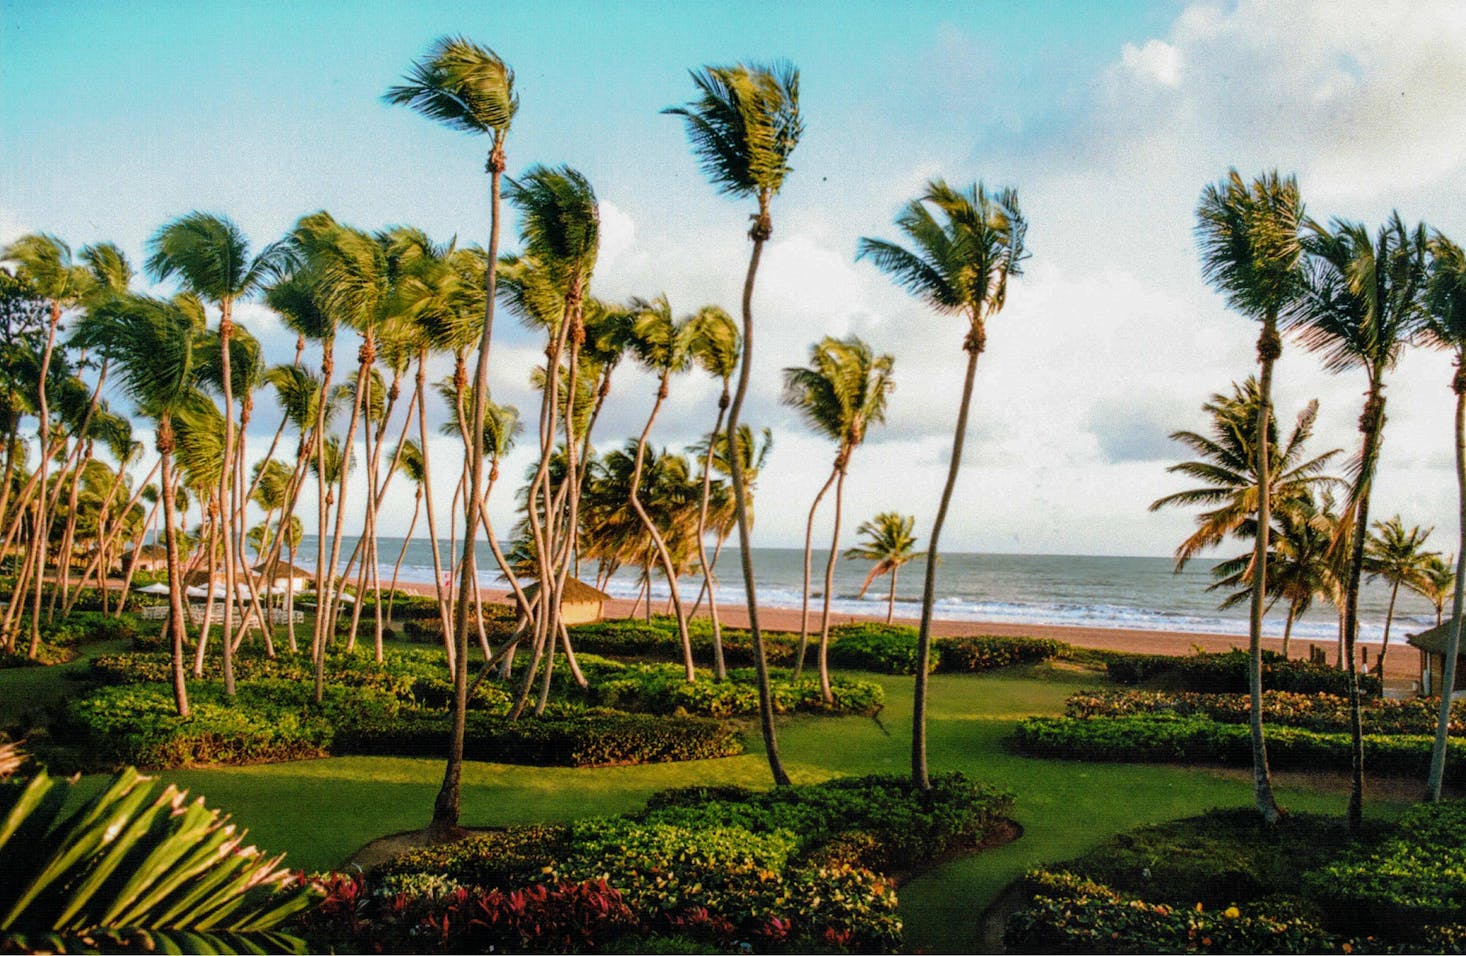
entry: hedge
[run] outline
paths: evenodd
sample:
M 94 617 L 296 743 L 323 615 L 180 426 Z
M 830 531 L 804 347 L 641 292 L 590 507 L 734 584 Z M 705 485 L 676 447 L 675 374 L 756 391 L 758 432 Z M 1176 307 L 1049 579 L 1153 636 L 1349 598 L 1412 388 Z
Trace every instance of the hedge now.
M 831 631 L 830 660 L 838 666 L 894 674 L 914 674 L 916 669 L 918 630 L 912 627 L 865 622 L 834 627 Z M 1038 662 L 1060 655 L 1068 646 L 1055 640 L 1020 637 L 975 636 L 939 638 L 932 642 L 929 672 L 972 673 L 1018 664 Z
M 1181 716 L 1200 716 L 1226 723 L 1247 723 L 1250 719 L 1250 697 L 1245 694 L 1202 694 L 1189 692 L 1100 690 L 1072 695 L 1066 703 L 1066 715 L 1079 718 L 1110 717 L 1166 713 Z M 1301 694 L 1283 691 L 1264 691 L 1263 698 L 1264 721 L 1270 726 L 1291 726 L 1324 732 L 1349 732 L 1349 710 L 1347 698 L 1324 694 Z M 1433 735 L 1438 719 L 1438 701 L 1427 699 L 1365 698 L 1361 700 L 1361 718 L 1365 733 Z M 1454 706 L 1450 733 L 1466 736 L 1466 701 Z
M 590 685 L 584 689 L 575 685 L 566 668 L 557 670 L 560 691 L 591 704 L 624 710 L 664 714 L 684 713 L 718 717 L 748 717 L 758 714 L 756 676 L 752 669 L 732 669 L 726 681 L 715 681 L 709 671 L 699 669 L 696 682 L 687 682 L 683 666 L 671 664 L 626 663 L 586 654 L 578 658 Z M 884 689 L 873 681 L 836 676 L 831 679 L 832 702 L 824 702 L 817 679 L 810 675 L 796 684 L 775 674 L 770 685 L 776 713 L 806 712 L 810 713 L 875 715 L 884 705 Z
M 573 645 L 578 652 L 617 657 L 660 658 L 667 660 L 681 660 L 682 650 L 674 618 L 654 616 L 651 623 L 637 619 L 608 620 L 569 627 Z M 726 665 L 733 667 L 754 666 L 751 634 L 747 630 L 724 627 L 721 632 Z M 792 668 L 797 650 L 798 636 L 780 632 L 763 633 L 766 661 L 771 666 Z M 712 623 L 707 618 L 693 618 L 688 621 L 689 635 L 693 647 L 694 659 L 700 666 L 711 667 L 713 663 Z
M 1202 717 L 1138 716 L 1082 719 L 1034 717 L 1019 722 L 1012 742 L 1020 752 L 1035 756 L 1104 761 L 1211 763 L 1249 767 L 1252 762 L 1250 728 L 1244 724 L 1223 723 Z M 1269 763 L 1276 770 L 1348 770 L 1352 762 L 1350 734 L 1326 733 L 1292 727 L 1268 727 L 1266 733 Z M 1426 776 L 1434 737 L 1370 734 L 1363 737 L 1365 770 L 1385 776 Z M 1466 779 L 1466 740 L 1451 740 L 1447 752 L 1447 779 Z
M 1203 693 L 1248 693 L 1249 653 L 1238 648 L 1222 653 L 1201 652 L 1186 656 L 1152 655 L 1131 655 L 1107 661 L 1108 676 L 1116 683 L 1131 685 L 1156 681 L 1164 682 L 1171 689 Z M 1304 660 L 1286 658 L 1274 652 L 1264 651 L 1262 655 L 1262 684 L 1265 689 L 1307 694 L 1321 693 L 1342 696 L 1348 695 L 1349 678 L 1346 672 L 1325 664 L 1317 664 Z M 1380 696 L 1382 683 L 1377 676 L 1360 674 L 1358 678 L 1360 693 L 1369 696 Z
M 593 767 L 717 758 L 745 753 L 743 740 L 736 728 L 714 719 L 691 717 L 667 717 L 593 710 L 574 716 L 523 717 L 515 722 L 501 716 L 470 711 L 467 717 L 464 759 L 542 766 Z M 442 711 L 406 710 L 394 718 L 364 721 L 337 730 L 332 751 L 338 754 L 445 757 L 449 728 L 448 715 Z

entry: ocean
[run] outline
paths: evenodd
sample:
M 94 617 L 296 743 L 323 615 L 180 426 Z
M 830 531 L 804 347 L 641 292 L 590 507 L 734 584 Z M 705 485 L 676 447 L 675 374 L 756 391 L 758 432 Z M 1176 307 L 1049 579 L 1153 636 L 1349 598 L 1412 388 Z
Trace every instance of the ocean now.
M 1217 610 L 1223 593 L 1208 591 L 1212 561 L 1194 560 L 1178 575 L 1170 558 L 956 553 L 943 555 L 938 569 L 936 617 L 950 620 L 1247 635 L 1247 603 L 1225 611 Z M 760 607 L 799 608 L 802 588 L 802 550 L 758 547 L 752 554 Z M 843 559 L 837 562 L 831 609 L 840 614 L 884 615 L 889 578 L 876 579 L 863 599 L 856 597 L 870 563 Z M 1382 637 L 1390 590 L 1382 581 L 1366 582 L 1361 598 L 1360 641 L 1378 643 Z M 1390 643 L 1435 624 L 1434 606 L 1402 588 L 1396 607 Z M 1337 615 L 1331 604 L 1319 602 L 1293 625 L 1294 638 L 1330 644 L 1337 639 Z M 898 578 L 896 616 L 912 618 L 919 616 L 924 557 L 905 565 Z M 716 567 L 718 601 L 729 605 L 745 601 L 737 550 L 728 546 Z M 399 581 L 431 584 L 434 566 L 428 542 L 418 537 L 406 548 Z M 635 598 L 640 589 L 640 569 L 621 569 L 606 589 L 615 597 Z M 504 587 L 486 543 L 478 546 L 480 581 L 486 587 Z M 401 538 L 378 539 L 384 587 L 403 544 Z M 813 591 L 812 608 L 818 610 L 827 551 L 815 550 L 812 563 Z M 1282 637 L 1285 608 L 1278 604 L 1265 620 L 1265 635 Z M 296 561 L 303 567 L 314 567 L 315 537 L 306 535 Z M 659 571 L 653 576 L 652 593 L 660 611 L 670 594 Z M 685 600 L 694 600 L 703 584 L 698 576 L 680 582 Z M 582 578 L 594 583 L 594 566 L 583 569 Z M 443 562 L 450 561 L 446 540 L 439 543 Z M 343 540 L 343 562 L 356 540 Z

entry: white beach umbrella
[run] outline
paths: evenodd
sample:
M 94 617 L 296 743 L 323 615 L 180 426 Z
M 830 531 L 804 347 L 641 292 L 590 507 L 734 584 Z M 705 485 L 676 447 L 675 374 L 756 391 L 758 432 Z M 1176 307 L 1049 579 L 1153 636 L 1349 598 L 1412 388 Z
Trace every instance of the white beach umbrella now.
M 171 593 L 171 589 L 167 584 L 160 582 L 145 585 L 133 589 L 140 593 L 152 595 L 167 595 Z

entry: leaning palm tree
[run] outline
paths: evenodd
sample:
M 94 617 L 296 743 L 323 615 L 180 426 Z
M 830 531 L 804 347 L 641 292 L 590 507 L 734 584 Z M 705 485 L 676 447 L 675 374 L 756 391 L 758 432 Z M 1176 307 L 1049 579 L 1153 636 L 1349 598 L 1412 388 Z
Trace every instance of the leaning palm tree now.
M 1455 371 L 1451 385 L 1456 397 L 1454 432 L 1459 519 L 1459 539 L 1454 580 L 1452 625 L 1445 650 L 1442 687 L 1453 688 L 1460 645 L 1466 585 L 1466 251 L 1438 232 L 1431 241 L 1429 270 L 1426 289 L 1423 332 L 1426 343 L 1455 352 Z M 1449 730 L 1451 694 L 1447 691 L 1442 697 L 1427 789 L 1427 799 L 1433 802 L 1440 800 Z M 1436 603 L 1439 621 L 1442 601 Z
M 915 545 L 917 540 L 913 533 L 915 516 L 889 511 L 877 514 L 874 518 L 864 522 L 857 528 L 857 533 L 866 536 L 866 541 L 846 551 L 844 555 L 847 559 L 867 560 L 874 562 L 863 583 L 858 596 L 862 598 L 876 578 L 884 574 L 890 575 L 886 624 L 891 624 L 893 620 L 898 570 L 917 556 Z
M 710 67 L 691 73 L 698 97 L 684 106 L 663 111 L 684 118 L 691 144 L 705 174 L 723 194 L 755 198 L 759 207 L 747 234 L 753 244 L 742 292 L 742 358 L 739 380 L 726 421 L 730 444 L 737 442 L 739 419 L 748 384 L 753 350 L 752 296 L 763 247 L 772 235 L 771 201 L 791 170 L 789 160 L 804 130 L 798 103 L 798 71 L 791 65 L 762 66 L 742 64 L 726 67 Z M 752 562 L 746 486 L 738 456 L 734 454 L 732 482 L 750 630 L 759 690 L 760 718 L 766 753 L 776 785 L 786 786 L 791 782 L 780 761 L 773 719 L 773 706 L 758 615 Z
M 491 217 L 484 280 L 484 324 L 479 338 L 469 435 L 481 435 L 488 392 L 488 366 L 493 327 L 500 228 L 500 186 L 505 167 L 505 140 L 519 103 L 513 87 L 513 73 L 493 51 L 460 37 L 441 37 L 423 59 L 415 63 L 401 85 L 391 87 L 384 96 L 389 103 L 406 105 L 454 130 L 491 137 L 486 168 L 491 177 L 490 195 Z M 454 631 L 458 644 L 454 680 L 453 725 L 444 782 L 434 806 L 433 825 L 446 831 L 458 826 L 462 754 L 467 704 L 467 643 L 471 590 L 477 585 L 471 570 L 480 511 L 484 456 L 481 442 L 470 442 L 461 584 Z
M 1249 680 L 1255 805 L 1267 823 L 1279 820 L 1279 811 L 1272 790 L 1262 726 L 1261 668 L 1261 637 L 1265 608 L 1266 566 L 1271 515 L 1268 436 L 1271 417 L 1271 390 L 1273 366 L 1282 351 L 1277 326 L 1280 313 L 1296 293 L 1302 249 L 1300 239 L 1303 208 L 1295 178 L 1282 178 L 1275 172 L 1259 176 L 1249 186 L 1234 169 L 1225 181 L 1205 187 L 1197 211 L 1197 236 L 1201 251 L 1203 273 L 1210 283 L 1225 295 L 1230 306 L 1264 325 L 1257 343 L 1260 398 L 1253 427 L 1259 474 L 1253 563 L 1251 609 L 1249 620 Z
M 231 371 L 234 303 L 260 292 L 284 265 L 283 248 L 274 244 L 251 258 L 247 239 L 237 225 L 225 217 L 193 211 L 165 225 L 150 239 L 146 268 L 156 281 L 178 276 L 187 291 L 219 308 L 220 381 L 224 404 L 224 465 L 219 476 L 219 503 L 224 518 L 220 524 L 223 546 L 225 593 L 223 620 L 223 675 L 226 695 L 234 694 L 233 658 L 230 638 L 236 594 L 236 551 L 233 539 L 233 515 L 244 508 L 235 498 L 241 490 L 233 480 L 235 468 L 234 378 Z
M 1432 552 L 1426 552 L 1423 548 L 1434 528 L 1423 529 L 1415 525 L 1407 531 L 1397 515 L 1386 521 L 1374 521 L 1373 531 L 1366 539 L 1364 555 L 1364 570 L 1373 579 L 1382 579 L 1390 585 L 1391 592 L 1376 670 L 1383 675 L 1389 643 L 1390 631 L 1397 597 L 1402 585 L 1412 590 L 1420 583 L 1428 558 L 1439 556 Z
M 191 404 L 203 400 L 197 391 L 201 355 L 197 347 L 202 330 L 191 313 L 174 302 L 134 296 L 117 300 L 105 307 L 109 315 L 108 329 L 103 349 L 110 358 L 124 390 L 141 414 L 156 421 L 155 442 L 161 465 L 161 488 L 170 595 L 169 635 L 175 704 L 180 717 L 189 715 L 183 660 L 186 616 L 183 600 L 184 581 L 177 510 L 177 479 L 174 472 L 174 418 Z
M 707 306 L 694 316 L 689 349 L 696 363 L 721 381 L 717 415 L 702 455 L 702 491 L 696 536 L 699 562 L 705 585 L 712 596 L 714 584 L 713 571 L 707 555 L 706 538 L 712 492 L 712 476 L 714 451 L 731 398 L 730 389 L 732 376 L 737 371 L 741 342 L 737 326 L 724 310 L 716 306 Z M 715 678 L 720 681 L 726 679 L 726 667 L 717 602 L 714 598 L 708 605 L 712 628 Z
M 644 368 L 657 376 L 658 388 L 653 406 L 636 445 L 635 461 L 629 484 L 629 502 L 642 524 L 666 576 L 671 593 L 683 655 L 685 678 L 689 683 L 695 681 L 695 670 L 686 616 L 677 584 L 676 567 L 662 531 L 652 517 L 640 492 L 650 432 L 669 394 L 669 382 L 672 375 L 686 370 L 691 364 L 690 346 L 692 327 L 692 318 L 675 319 L 665 295 L 649 302 L 638 302 L 638 314 L 632 329 L 631 351 Z
M 864 440 L 868 426 L 884 421 L 887 398 L 894 385 L 891 374 L 894 358 L 889 355 L 875 356 L 868 344 L 854 336 L 843 340 L 827 337 L 810 348 L 810 366 L 785 368 L 783 402 L 795 408 L 808 426 L 837 445 L 831 475 L 816 497 L 807 522 L 804 561 L 804 591 L 800 638 L 794 669 L 795 679 L 801 674 L 808 636 L 808 609 L 812 534 L 816 508 L 833 482 L 836 489 L 832 539 L 825 573 L 818 653 L 818 671 L 822 694 L 827 703 L 834 701 L 828 673 L 828 636 L 835 564 L 838 559 L 844 484 L 851 456 Z
M 1281 654 L 1288 657 L 1292 626 L 1311 606 L 1315 598 L 1332 593 L 1337 581 L 1337 553 L 1332 545 L 1339 519 L 1334 509 L 1334 496 L 1327 490 L 1316 499 L 1311 490 L 1299 498 L 1290 500 L 1276 512 L 1275 544 L 1269 560 L 1270 574 L 1279 599 L 1288 602 Z
M 986 347 L 986 323 L 1004 307 L 1009 278 L 1019 276 L 1028 253 L 1024 242 L 1027 223 L 1020 209 L 1016 190 L 1008 189 L 990 193 L 979 183 L 962 192 L 939 180 L 933 180 L 922 197 L 907 204 L 895 222 L 915 246 L 915 251 L 884 240 L 862 238 L 858 258 L 869 258 L 894 281 L 938 311 L 963 316 L 968 322 L 962 345 L 968 357 L 947 478 L 929 540 L 918 642 L 913 713 L 912 780 L 921 790 L 930 790 L 926 741 L 927 692 L 939 538 L 949 508 L 960 465 L 978 359 Z
M 1305 347 L 1322 354 L 1325 367 L 1333 373 L 1362 368 L 1368 381 L 1367 399 L 1360 419 L 1361 449 L 1354 463 L 1354 479 L 1350 497 L 1348 561 L 1345 579 L 1343 623 L 1353 746 L 1352 783 L 1348 814 L 1351 830 L 1357 831 L 1362 821 L 1363 779 L 1363 747 L 1355 653 L 1358 624 L 1358 600 L 1363 569 L 1370 499 L 1385 419 L 1384 377 L 1397 361 L 1420 318 L 1422 286 L 1425 278 L 1427 235 L 1423 226 L 1408 230 L 1396 212 L 1373 239 L 1364 225 L 1335 220 L 1330 229 L 1311 221 L 1305 242 L 1309 255 L 1303 293 L 1289 314 Z

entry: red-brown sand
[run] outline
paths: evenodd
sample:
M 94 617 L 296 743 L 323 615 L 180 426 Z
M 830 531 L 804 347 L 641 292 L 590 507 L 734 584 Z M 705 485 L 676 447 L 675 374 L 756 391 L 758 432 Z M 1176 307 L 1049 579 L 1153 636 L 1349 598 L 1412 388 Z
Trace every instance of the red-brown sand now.
M 1247 646 L 1246 636 L 1108 628 L 947 620 L 933 620 L 932 632 L 936 636 L 994 635 L 1048 638 L 1087 648 L 1170 655 L 1186 655 L 1199 648 L 1212 653 Z M 1386 658 L 1386 676 L 1391 687 L 1408 688 L 1417 676 L 1418 662 L 1415 650 L 1392 642 L 1393 646 Z M 760 627 L 770 631 L 799 631 L 800 612 L 792 608 L 759 608 Z M 719 605 L 720 621 L 731 627 L 746 627 L 749 621 L 745 605 Z M 1321 647 L 1332 662 L 1337 646 L 1332 642 L 1294 640 L 1290 644 L 1290 657 L 1307 658 L 1311 644 Z M 604 616 L 613 619 L 631 616 L 634 601 L 614 599 L 605 603 Z M 832 614 L 833 625 L 861 621 L 884 621 L 884 616 Z M 422 595 L 433 595 L 432 584 L 399 584 L 399 589 Z M 484 589 L 484 599 L 509 601 L 509 593 Z M 1264 649 L 1281 652 L 1282 639 L 1264 638 Z M 818 628 L 818 610 L 812 610 L 811 627 Z M 897 622 L 914 626 L 918 621 L 897 617 Z M 1372 667 L 1376 646 L 1367 644 Z M 656 606 L 653 613 L 660 613 L 664 608 Z M 708 615 L 705 607 L 698 616 Z

